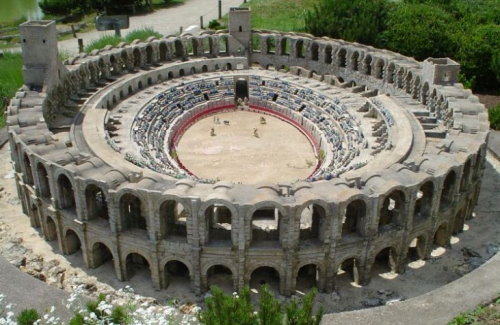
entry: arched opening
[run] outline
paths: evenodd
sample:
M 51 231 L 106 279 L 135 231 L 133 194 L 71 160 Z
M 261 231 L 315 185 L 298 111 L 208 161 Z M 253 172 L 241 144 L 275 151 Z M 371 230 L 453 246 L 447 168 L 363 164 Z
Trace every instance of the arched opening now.
M 147 85 L 150 86 L 153 84 L 152 78 L 150 77 L 148 77 L 147 81 Z
M 196 70 L 194 66 L 192 68 L 191 66 L 190 73 L 191 75 L 196 74 Z
M 138 89 L 141 89 L 139 90 L 143 89 L 143 85 L 142 81 L 139 81 L 138 84 Z
M 296 281 L 296 290 L 303 292 L 307 291 L 313 288 L 317 288 L 319 284 L 319 268 L 314 264 L 309 264 L 302 266 L 299 270 L 297 274 Z
M 128 90 L 128 95 L 131 95 L 133 93 L 133 89 L 131 85 L 129 85 Z
M 367 75 L 371 75 L 372 65 L 371 67 L 372 61 L 372 59 L 371 55 L 367 55 L 364 60 L 363 62 L 364 66 L 364 73 Z
M 207 231 L 208 229 L 207 237 L 207 242 L 214 243 L 219 243 L 221 242 L 226 244 L 231 242 L 232 218 L 231 212 L 226 206 L 219 204 L 215 204 L 208 207 L 205 211 L 205 219 L 207 223 Z
M 420 96 L 420 92 L 421 88 L 420 83 L 420 78 L 421 77 L 417 76 L 414 81 L 413 89 L 412 90 L 412 98 L 418 100 L 419 100 Z
M 228 38 L 223 36 L 221 37 L 219 37 L 219 54 L 228 54 Z
M 166 44 L 162 42 L 161 44 L 160 42 L 159 49 L 160 61 L 167 61 L 167 57 L 168 49 Z
M 81 242 L 78 236 L 72 229 L 66 231 L 65 240 L 66 254 L 71 255 L 77 252 L 81 249 Z
M 325 54 L 324 61 L 326 64 L 331 64 L 332 62 L 332 54 L 333 50 L 331 46 L 326 46 L 325 50 Z
M 174 200 L 169 200 L 162 203 L 160 207 L 160 217 L 161 233 L 163 234 L 163 238 L 170 240 L 174 240 L 187 241 L 187 221 L 189 213 L 181 203 Z
M 408 72 L 405 79 L 405 83 L 406 93 L 411 94 L 413 78 L 412 72 L 410 71 L 408 71 Z
M 254 34 L 252 34 L 252 41 L 251 45 L 252 47 L 252 51 L 255 53 L 260 53 L 261 51 L 261 42 L 260 35 Z
M 282 38 L 280 41 L 281 55 L 288 56 L 290 53 L 290 42 L 288 38 Z
M 93 267 L 96 268 L 103 265 L 108 263 L 109 261 L 112 266 L 114 268 L 113 260 L 113 256 L 110 250 L 105 244 L 98 242 L 93 245 L 92 249 Z
M 207 65 L 203 65 L 202 68 L 202 72 L 204 73 L 208 72 L 208 66 Z
M 469 182 L 470 173 L 471 165 L 471 161 L 472 160 L 468 159 L 463 168 L 462 176 L 460 184 L 460 191 L 462 192 L 466 192 L 468 188 Z
M 397 76 L 397 88 L 403 89 L 404 85 L 404 69 L 402 68 L 400 69 L 399 70 Z
M 112 74 L 116 74 L 118 73 L 117 61 L 114 55 L 110 55 L 109 59 L 110 65 L 110 72 L 112 72 Z
M 261 286 L 266 284 L 275 292 L 279 292 L 280 276 L 278 271 L 272 267 L 263 266 L 256 269 L 251 273 L 250 284 L 251 289 L 259 290 Z
M 425 241 L 424 237 L 420 236 L 416 237 L 410 242 L 407 255 L 408 262 L 412 262 L 425 259 Z
M 127 50 L 123 50 L 121 53 L 121 62 L 122 70 L 126 70 L 127 68 L 128 59 L 128 55 L 126 51 Z
M 97 186 L 93 184 L 91 184 L 86 187 L 85 193 L 87 208 L 87 216 L 88 220 L 100 218 L 107 220 L 109 219 L 107 204 L 106 197 L 102 189 Z
M 372 266 L 372 276 L 390 272 L 396 272 L 396 252 L 392 247 L 388 247 L 381 250 L 376 256 L 374 262 Z
M 177 39 L 174 43 L 175 50 L 175 54 L 177 58 L 179 58 L 183 59 L 184 57 L 184 46 L 181 41 L 182 40 Z
M 174 75 L 172 71 L 169 71 L 167 75 L 167 79 L 170 80 L 174 78 Z
M 280 233 L 281 229 L 280 224 L 282 220 L 281 212 L 277 208 L 273 207 L 264 207 L 255 211 L 252 216 L 252 230 L 251 245 L 257 245 L 260 243 L 267 245 L 272 242 L 279 246 L 280 242 Z
M 39 184 L 39 189 L 41 197 L 45 198 L 49 198 L 51 197 L 51 193 L 49 184 L 49 180 L 47 171 L 43 164 L 39 162 L 37 165 L 37 172 Z
M 147 225 L 146 218 L 142 216 L 141 201 L 140 199 L 132 194 L 128 193 L 122 195 L 119 202 L 120 211 L 120 215 L 122 220 L 122 230 L 136 229 L 147 230 Z
M 342 222 L 342 238 L 347 238 L 353 236 L 361 236 L 361 229 L 364 219 L 366 215 L 366 204 L 362 199 L 358 199 L 349 203 L 345 211 L 345 215 Z
M 232 66 L 231 63 L 227 63 L 226 66 L 226 70 L 229 70 L 227 71 L 232 70 Z
M 387 83 L 388 83 L 392 84 L 394 81 L 394 77 L 395 67 L 394 63 L 390 63 L 388 67 L 386 77 Z
M 39 208 L 35 205 L 33 204 L 30 210 L 30 217 L 32 222 L 32 226 L 36 228 L 40 228 L 41 225 L 40 222 Z
M 350 64 L 352 70 L 354 71 L 358 71 L 359 69 L 358 63 L 359 61 L 359 53 L 356 51 L 352 53 L 350 61 L 351 61 Z
M 425 81 L 422 88 L 421 97 L 421 101 L 423 105 L 427 105 L 429 96 L 429 84 L 426 82 Z
M 192 37 L 190 44 L 190 55 L 194 55 L 197 56 L 198 54 L 198 43 L 197 39 L 193 38 Z
M 337 57 L 337 61 L 338 67 L 346 68 L 346 55 L 347 53 L 345 49 L 343 48 L 341 48 L 338 52 Z
M 379 60 L 376 62 L 374 74 L 375 78 L 379 79 L 383 79 L 384 63 L 384 61 L 383 60 Z
M 417 193 L 414 214 L 414 221 L 426 220 L 431 215 L 432 209 L 432 201 L 434 193 L 434 185 L 432 181 L 428 181 L 422 185 Z
M 145 280 L 150 281 L 151 277 L 150 266 L 148 260 L 143 256 L 137 253 L 130 253 L 126 259 L 126 277 L 125 275 L 126 280 L 130 280 L 134 277 L 140 278 L 141 280 Z
M 274 37 L 268 37 L 266 40 L 267 50 L 267 54 L 275 54 L 276 45 L 276 41 Z
M 220 288 L 229 293 L 233 291 L 233 276 L 231 271 L 228 267 L 221 265 L 215 265 L 210 267 L 207 271 L 207 285 L 209 289 L 212 286 L 216 286 Z
M 299 58 L 305 58 L 304 52 L 305 53 L 304 45 L 304 41 L 299 39 L 299 40 L 296 41 L 295 46 L 296 57 Z
M 336 283 L 339 284 L 343 283 L 348 284 L 351 282 L 358 284 L 359 282 L 359 277 L 358 260 L 354 258 L 349 258 L 342 262 L 339 267 L 337 271 L 336 279 Z
M 27 154 L 24 154 L 24 166 L 26 173 L 25 178 L 25 182 L 30 185 L 33 185 L 34 183 L 34 182 L 31 163 L 29 158 Z
M 48 216 L 46 219 L 46 223 L 47 227 L 46 228 L 46 232 L 45 236 L 47 241 L 51 241 L 58 240 L 58 236 L 57 229 L 56 225 L 52 217 Z
M 58 177 L 57 183 L 59 190 L 60 195 L 59 202 L 61 209 L 65 209 L 75 211 L 76 206 L 75 205 L 75 199 L 74 192 L 72 184 L 66 175 L 62 174 Z
M 446 224 L 441 224 L 436 231 L 434 235 L 434 239 L 433 243 L 435 247 L 447 247 L 449 244 L 449 237 Z
M 135 68 L 139 68 L 141 65 L 141 54 L 139 49 L 135 48 L 133 51 L 134 61 L 134 66 Z
M 182 76 L 180 77 L 185 76 L 185 72 L 184 69 L 180 69 L 179 72 L 179 76 Z
M 319 47 L 318 43 L 314 42 L 313 42 L 311 46 L 311 59 L 314 61 L 318 61 L 319 59 Z
M 326 229 L 325 221 L 326 221 L 324 208 L 320 206 L 315 204 L 311 204 L 303 209 L 301 213 L 300 220 L 300 228 L 299 237 L 300 241 L 309 241 L 324 242 Z
M 447 210 L 453 201 L 453 197 L 455 184 L 456 180 L 456 175 L 455 171 L 451 170 L 448 174 L 445 179 L 442 190 L 441 194 L 440 205 L 440 211 L 444 211 Z
M 190 279 L 190 275 L 188 267 L 183 263 L 179 261 L 175 260 L 170 260 L 172 261 L 167 262 L 164 269 L 165 279 L 165 283 L 167 287 L 173 286 L 181 288 L 185 288 L 189 286 Z
M 153 51 L 152 46 L 147 46 L 146 49 L 146 63 L 150 65 L 153 64 Z
M 401 223 L 402 216 L 405 203 L 405 196 L 403 192 L 399 190 L 395 190 L 385 197 L 385 198 L 379 213 L 380 216 L 378 229 L 380 233 L 381 232 L 391 229 Z

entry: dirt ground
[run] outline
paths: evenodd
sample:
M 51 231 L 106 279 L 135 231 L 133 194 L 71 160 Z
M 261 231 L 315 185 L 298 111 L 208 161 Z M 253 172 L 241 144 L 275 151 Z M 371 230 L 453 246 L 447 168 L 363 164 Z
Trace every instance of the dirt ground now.
M 317 163 L 313 148 L 307 137 L 292 125 L 275 117 L 247 111 L 232 111 L 209 116 L 197 122 L 186 131 L 177 145 L 176 151 L 179 159 L 192 173 L 201 178 L 247 183 L 277 183 L 307 178 L 314 170 Z M 260 124 L 260 117 L 265 117 L 266 124 Z M 212 127 L 215 135 L 210 135 Z M 217 118 L 221 123 L 215 123 Z M 225 124 L 227 120 L 229 125 Z
M 497 197 L 500 192 L 500 163 L 489 155 L 485 174 L 483 180 L 483 186 L 476 212 L 476 217 L 466 223 L 464 232 L 452 238 L 450 248 L 435 248 L 431 259 L 424 261 L 419 260 L 408 264 L 406 272 L 402 274 L 387 273 L 386 269 L 382 266 L 375 267 L 371 283 L 364 287 L 359 287 L 351 283 L 347 275 L 338 276 L 336 292 L 329 294 L 318 294 L 316 303 L 324 305 L 326 313 L 350 310 L 391 303 L 423 294 L 446 284 L 477 267 L 497 252 L 500 247 L 500 202 Z M 28 218 L 22 214 L 15 187 L 8 148 L 4 147 L 0 152 L 0 216 L 0 252 L 6 252 L 5 248 L 13 238 L 22 238 L 22 245 L 47 260 L 54 259 L 60 261 L 62 267 L 67 269 L 66 276 L 86 276 L 110 288 L 118 289 L 130 284 L 137 293 L 147 297 L 152 297 L 163 303 L 175 298 L 180 301 L 201 303 L 204 297 L 196 296 L 189 290 L 189 279 L 175 279 L 167 290 L 156 291 L 152 286 L 148 270 L 140 270 L 129 282 L 120 282 L 115 277 L 112 265 L 109 263 L 95 269 L 87 269 L 83 262 L 81 252 L 68 256 L 59 255 L 59 250 L 55 242 L 46 242 L 35 229 L 30 227 Z M 231 292 L 230 279 L 222 277 L 215 278 L 213 282 L 223 287 L 226 292 Z M 256 288 L 260 279 L 252 279 L 252 287 Z M 270 282 L 271 287 L 277 288 L 277 283 Z M 298 289 L 305 289 L 303 282 Z M 303 294 L 298 290 L 297 295 Z

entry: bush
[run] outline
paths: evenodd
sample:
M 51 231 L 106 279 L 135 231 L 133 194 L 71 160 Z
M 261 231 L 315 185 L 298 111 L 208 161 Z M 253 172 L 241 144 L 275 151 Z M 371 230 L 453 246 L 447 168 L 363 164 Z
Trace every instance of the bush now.
M 208 28 L 214 30 L 220 29 L 222 25 L 221 24 L 218 20 L 214 19 L 210 21 L 208 25 Z
M 40 319 L 40 317 L 38 313 L 35 309 L 23 309 L 19 314 L 16 319 L 19 325 L 33 325 L 36 321 Z
M 489 109 L 488 112 L 489 119 L 490 123 L 490 127 L 495 130 L 500 130 L 500 105 L 498 105 L 494 107 Z
M 44 14 L 56 15 L 60 15 L 81 14 L 86 12 L 89 10 L 88 1 L 76 0 L 42 0 L 39 5 Z
M 317 290 L 311 290 L 303 299 L 294 299 L 285 305 L 276 299 L 267 285 L 263 285 L 260 289 L 259 307 L 257 312 L 251 302 L 250 291 L 247 287 L 241 290 L 238 294 L 234 293 L 233 296 L 225 295 L 222 290 L 216 287 L 211 287 L 211 294 L 213 295 L 205 300 L 205 308 L 199 315 L 199 320 L 202 324 L 209 325 L 230 325 L 234 324 L 245 325 L 252 325 L 256 324 L 267 325 L 319 325 L 322 319 L 323 311 L 321 307 L 317 314 L 313 315 L 313 303 Z
M 340 38 L 349 41 L 354 41 L 374 45 L 378 34 L 385 29 L 385 24 L 388 7 L 388 0 L 322 0 L 311 10 L 305 12 L 305 25 L 308 32 L 318 36 L 329 36 L 335 38 Z

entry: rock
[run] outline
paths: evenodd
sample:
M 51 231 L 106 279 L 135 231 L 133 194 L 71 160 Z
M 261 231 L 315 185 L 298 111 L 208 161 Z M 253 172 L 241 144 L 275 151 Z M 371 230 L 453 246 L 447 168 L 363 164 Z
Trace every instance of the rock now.
M 379 306 L 383 304 L 383 302 L 381 299 L 377 298 L 368 298 L 364 300 L 360 303 L 365 307 L 374 307 Z
M 489 256 L 491 256 L 495 254 L 500 251 L 500 245 L 495 243 L 491 243 L 486 246 L 486 251 Z
M 381 289 L 382 290 L 378 290 L 377 293 L 378 294 L 382 296 L 384 296 L 388 297 L 393 295 L 394 293 L 395 292 L 391 290 L 387 290 Z
M 481 255 L 477 252 L 469 248 L 465 247 L 461 249 L 461 250 L 463 254 L 464 258 L 475 257 L 481 257 Z
M 394 304 L 394 303 L 405 300 L 406 298 L 402 296 L 396 296 L 392 298 L 388 300 L 387 300 L 385 304 L 388 305 Z

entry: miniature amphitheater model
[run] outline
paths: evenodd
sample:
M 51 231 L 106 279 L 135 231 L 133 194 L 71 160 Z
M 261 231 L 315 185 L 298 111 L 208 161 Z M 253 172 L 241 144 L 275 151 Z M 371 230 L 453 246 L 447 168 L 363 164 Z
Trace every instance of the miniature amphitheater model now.
M 8 107 L 9 140 L 22 207 L 34 227 L 40 227 L 46 240 L 57 240 L 61 251 L 69 255 L 81 249 L 86 266 L 95 268 L 111 260 L 118 279 L 127 281 L 139 265 L 149 268 L 154 288 L 163 289 L 180 276 L 185 276 L 195 294 L 206 291 L 213 275 L 227 272 L 236 291 L 260 276 L 275 277 L 282 295 L 292 295 L 300 281 L 308 281 L 326 293 L 334 289 L 337 273 L 347 271 L 359 285 L 368 283 L 374 261 L 385 260 L 390 271 L 403 272 L 408 258 L 428 258 L 434 245 L 445 246 L 471 216 L 478 197 L 485 158 L 488 129 L 487 112 L 472 93 L 457 82 L 459 65 L 449 59 L 428 59 L 421 63 L 396 53 L 353 43 L 307 35 L 250 29 L 250 9 L 230 9 L 229 31 L 205 31 L 199 36 L 183 35 L 110 46 L 59 63 L 55 24 L 51 21 L 31 21 L 20 25 L 24 63 L 24 84 Z M 229 175 L 246 174 L 242 165 L 256 163 L 223 161 L 220 169 L 228 176 L 198 175 L 184 160 L 180 147 L 188 132 L 207 119 L 220 122 L 212 132 L 206 131 L 202 141 L 224 141 L 218 130 L 243 130 L 224 121 L 224 114 L 255 114 L 256 128 L 247 141 L 264 141 L 274 125 L 284 125 L 301 137 L 312 158 L 302 177 L 288 176 L 285 166 L 270 173 L 284 177 L 275 182 L 259 179 L 259 173 L 247 175 L 244 182 Z M 280 152 L 265 152 L 270 157 Z

